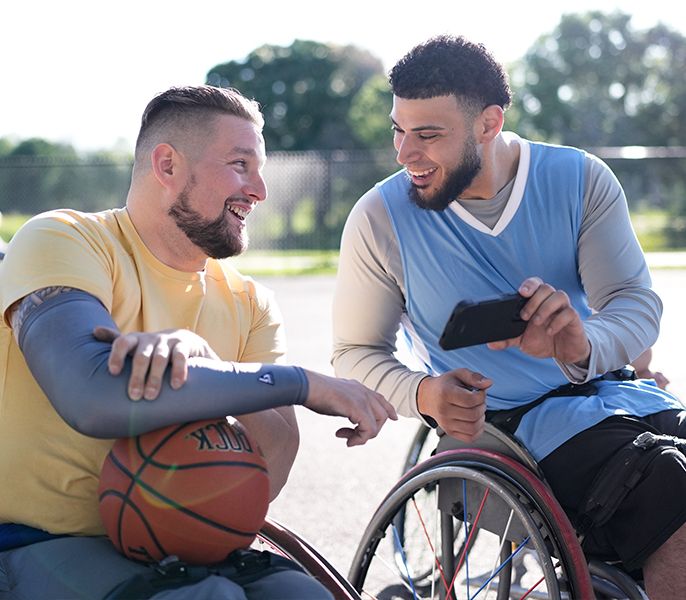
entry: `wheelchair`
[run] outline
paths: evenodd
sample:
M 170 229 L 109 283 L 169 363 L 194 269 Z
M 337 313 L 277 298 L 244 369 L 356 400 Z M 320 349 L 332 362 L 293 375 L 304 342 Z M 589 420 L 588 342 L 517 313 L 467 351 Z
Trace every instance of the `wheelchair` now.
M 488 423 L 477 444 L 467 444 L 446 436 L 440 437 L 433 455 L 428 457 L 428 448 L 434 445 L 437 437 L 423 424 L 411 444 L 405 466 L 407 471 L 393 487 L 378 507 L 362 536 L 347 578 L 362 597 L 381 600 L 430 598 L 451 599 L 476 599 L 545 598 L 579 600 L 597 598 L 601 600 L 617 599 L 646 600 L 647 596 L 636 581 L 619 567 L 584 555 L 577 533 L 545 482 L 536 462 L 514 437 Z
M 336 600 L 361 600 L 360 595 L 342 574 L 335 569 L 315 548 L 291 529 L 268 517 L 258 535 L 253 547 L 263 550 L 268 550 L 292 560 L 298 564 L 308 573 L 324 585 Z

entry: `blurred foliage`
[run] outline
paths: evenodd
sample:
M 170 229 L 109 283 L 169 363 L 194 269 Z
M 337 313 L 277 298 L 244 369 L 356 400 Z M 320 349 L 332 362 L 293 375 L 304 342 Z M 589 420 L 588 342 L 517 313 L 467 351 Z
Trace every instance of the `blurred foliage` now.
M 553 32 L 540 37 L 517 64 L 510 69 L 511 81 L 515 94 L 513 108 L 517 115 L 517 129 L 526 136 L 543 138 L 547 141 L 583 147 L 640 145 L 647 146 L 681 145 L 686 139 L 686 119 L 681 118 L 686 112 L 686 79 L 683 71 L 686 64 L 686 38 L 679 33 L 661 24 L 644 31 L 633 30 L 630 15 L 617 12 L 609 14 L 594 11 L 583 14 L 565 15 Z
M 232 61 L 214 66 L 207 75 L 207 83 L 223 87 L 234 87 L 260 103 L 265 116 L 265 138 L 268 150 L 313 150 L 351 149 L 366 147 L 348 123 L 348 114 L 352 101 L 368 79 L 383 72 L 381 61 L 368 52 L 351 45 L 345 47 L 304 40 L 295 40 L 289 47 L 264 45 L 254 50 L 242 61 Z
M 391 111 L 393 98 L 388 80 L 385 75 L 375 75 L 368 79 L 353 99 L 350 106 L 349 117 L 349 122 L 357 137 L 370 149 L 376 148 L 387 149 L 390 145 L 392 139 L 389 115 Z
M 563 15 L 559 24 L 552 32 L 541 36 L 510 70 L 514 101 L 507 118 L 509 127 L 525 137 L 584 148 L 604 158 L 604 147 L 631 146 L 686 146 L 686 79 L 683 74 L 686 63 L 686 37 L 662 24 L 643 30 L 633 29 L 629 15 L 618 12 L 608 14 L 592 11 L 587 13 Z M 641 160 L 605 158 L 622 183 L 630 206 L 634 211 L 656 206 L 672 216 L 663 229 L 664 244 L 686 247 L 686 180 L 684 176 L 684 158 L 648 158 Z
M 42 139 L 34 138 L 15 143 L 0 137 L 0 211 L 30 213 L 34 214 L 55 208 L 66 206 L 88 211 L 100 210 L 114 206 L 122 206 L 130 179 L 132 156 L 106 150 L 79 155 L 71 145 L 53 143 Z
M 21 225 L 22 225 L 33 215 L 20 213 L 4 213 L 0 222 L 0 237 L 2 240 L 9 241 L 14 235 Z
M 506 127 L 528 138 L 582 147 L 605 158 L 626 190 L 632 214 L 648 215 L 635 225 L 648 249 L 675 247 L 686 248 L 686 158 L 647 158 L 640 160 L 609 158 L 603 148 L 621 146 L 686 146 L 686 37 L 664 25 L 636 31 L 628 14 L 594 12 L 564 15 L 555 29 L 538 37 L 522 59 L 508 67 L 515 99 L 507 114 Z M 380 61 L 370 53 L 352 45 L 346 47 L 298 39 L 289 46 L 262 45 L 242 60 L 219 64 L 208 70 L 207 83 L 235 87 L 261 103 L 265 117 L 265 135 L 269 157 L 264 173 L 269 189 L 268 209 L 256 211 L 250 226 L 253 248 L 337 249 L 344 221 L 355 201 L 372 185 L 398 168 L 394 161 L 389 117 L 392 98 Z M 65 205 L 85 211 L 124 205 L 133 157 L 111 150 L 79 155 L 71 146 L 35 138 L 17 142 L 0 137 L 0 208 L 6 215 L 13 212 L 32 214 Z

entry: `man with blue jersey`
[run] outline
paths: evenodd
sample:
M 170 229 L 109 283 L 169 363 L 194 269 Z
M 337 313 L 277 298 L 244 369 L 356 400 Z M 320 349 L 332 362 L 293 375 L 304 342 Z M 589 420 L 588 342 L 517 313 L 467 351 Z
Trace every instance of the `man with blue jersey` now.
M 482 432 L 484 421 L 531 404 L 516 423 L 515 434 L 539 462 L 547 479 L 573 520 L 595 476 L 617 451 L 646 430 L 686 437 L 683 404 L 649 380 L 617 381 L 606 375 L 638 358 L 657 338 L 662 305 L 651 287 L 649 272 L 629 219 L 624 193 L 614 175 L 599 159 L 577 149 L 530 142 L 503 131 L 504 113 L 512 98 L 505 72 L 482 45 L 443 35 L 413 48 L 389 73 L 394 98 L 391 116 L 397 160 L 405 168 L 368 191 L 352 210 L 344 231 L 334 306 L 334 366 L 338 375 L 355 378 L 385 395 L 403 415 L 417 417 L 464 441 L 474 440 Z M 590 530 L 585 548 L 610 559 L 620 559 L 628 569 L 643 568 L 650 598 L 686 597 L 686 526 L 686 461 L 680 452 L 662 452 L 606 524 Z M 517 291 L 528 299 L 520 315 L 529 323 L 519 338 L 446 352 L 437 343 L 456 301 L 485 299 Z M 394 357 L 397 326 L 401 325 L 426 372 L 412 371 Z M 666 480 L 672 493 L 659 492 Z

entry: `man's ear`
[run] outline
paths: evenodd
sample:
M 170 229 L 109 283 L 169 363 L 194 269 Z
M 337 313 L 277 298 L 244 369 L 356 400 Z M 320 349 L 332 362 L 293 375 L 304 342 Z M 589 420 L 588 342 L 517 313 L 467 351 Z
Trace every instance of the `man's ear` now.
M 151 165 L 153 173 L 160 184 L 164 187 L 175 187 L 175 183 L 178 177 L 180 166 L 180 156 L 173 146 L 167 143 L 160 143 L 154 147 L 151 153 Z
M 475 136 L 478 143 L 487 143 L 493 140 L 502 130 L 504 123 L 504 112 L 501 106 L 495 105 L 488 105 L 482 112 L 475 121 Z

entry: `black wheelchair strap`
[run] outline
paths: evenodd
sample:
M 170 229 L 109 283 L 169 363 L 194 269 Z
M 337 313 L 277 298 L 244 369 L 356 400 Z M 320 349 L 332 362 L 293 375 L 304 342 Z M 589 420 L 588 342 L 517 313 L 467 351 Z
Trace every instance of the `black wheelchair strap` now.
M 602 526 L 610 519 L 629 492 L 638 484 L 649 465 L 667 447 L 686 454 L 686 439 L 645 431 L 637 436 L 633 441 L 623 446 L 602 468 L 596 475 L 579 508 L 576 523 L 578 533 L 584 535 L 592 528 Z
M 103 600 L 145 600 L 162 591 L 179 588 L 199 582 L 212 575 L 224 576 L 239 585 L 244 586 L 257 580 L 280 571 L 293 570 L 304 572 L 302 568 L 293 561 L 268 551 L 248 550 L 234 550 L 225 561 L 217 565 L 207 566 L 195 566 L 186 564 L 174 556 L 169 556 L 158 563 L 150 566 L 150 570 L 133 576 L 119 584 L 106 595 Z
M 600 381 L 604 380 L 627 381 L 636 379 L 635 371 L 627 366 L 580 384 L 568 383 L 550 391 L 529 403 L 509 410 L 487 410 L 485 415 L 488 422 L 513 436 L 524 415 L 551 397 L 568 397 L 591 396 L 597 394 L 598 389 L 596 384 Z

